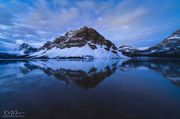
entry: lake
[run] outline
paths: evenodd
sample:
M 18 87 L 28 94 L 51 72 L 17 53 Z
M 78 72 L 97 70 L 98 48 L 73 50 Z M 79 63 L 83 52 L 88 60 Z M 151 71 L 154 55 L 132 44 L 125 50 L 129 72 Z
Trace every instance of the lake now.
M 180 119 L 180 61 L 171 59 L 113 59 L 111 60 L 103 59 L 89 60 L 0 60 L 0 118 L 6 118 L 7 115 L 16 116 L 20 114 L 19 118 L 32 119 Z

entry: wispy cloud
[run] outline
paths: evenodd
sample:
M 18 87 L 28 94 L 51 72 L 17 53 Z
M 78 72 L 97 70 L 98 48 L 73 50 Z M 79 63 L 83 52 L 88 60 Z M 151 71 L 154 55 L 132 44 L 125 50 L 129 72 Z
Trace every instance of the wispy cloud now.
M 155 5 L 153 0 L 148 2 L 142 1 L 138 1 L 124 0 L 120 1 L 114 0 L 109 1 L 103 0 L 102 1 L 96 0 L 77 1 L 67 0 L 51 0 L 53 1 L 42 0 L 32 1 L 34 0 L 25 1 L 14 0 L 8 1 L 0 2 L 0 17 L 0 38 L 9 39 L 18 44 L 19 41 L 37 44 L 37 42 L 41 43 L 45 42 L 58 35 L 63 33 L 68 30 L 78 28 L 86 25 L 94 28 L 101 32 L 104 36 L 111 40 L 118 45 L 124 44 L 137 45 L 142 45 L 143 41 L 146 42 L 158 43 L 157 38 L 161 39 L 163 37 L 176 28 L 180 26 L 176 24 L 179 23 L 180 15 L 178 15 L 178 10 L 180 10 L 177 6 L 178 2 L 176 1 L 168 5 L 171 7 L 167 7 L 167 2 L 158 1 Z M 161 4 L 161 9 L 157 6 Z M 164 35 L 157 36 L 162 33 L 164 33 Z

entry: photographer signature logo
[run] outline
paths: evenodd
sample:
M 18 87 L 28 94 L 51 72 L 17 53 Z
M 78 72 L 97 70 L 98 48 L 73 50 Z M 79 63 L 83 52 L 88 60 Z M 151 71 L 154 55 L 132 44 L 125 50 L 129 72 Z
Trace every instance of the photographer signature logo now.
M 2 118 L 23 118 L 25 113 L 26 112 L 20 112 L 16 110 L 11 110 L 9 111 L 5 110 L 4 112 L 3 110 Z

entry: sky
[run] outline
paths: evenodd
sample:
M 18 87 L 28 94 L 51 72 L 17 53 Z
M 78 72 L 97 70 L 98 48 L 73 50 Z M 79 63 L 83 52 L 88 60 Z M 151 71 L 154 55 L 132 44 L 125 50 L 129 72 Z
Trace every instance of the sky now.
M 145 47 L 154 45 L 160 42 L 169 36 L 175 31 L 180 28 L 180 0 L 0 0 L 0 51 L 9 51 L 13 50 L 19 46 L 20 44 L 25 42 L 37 47 L 48 41 L 52 41 L 54 38 L 64 34 L 66 31 L 77 29 L 84 26 L 87 26 L 95 29 L 107 39 L 112 41 L 117 46 L 126 45 L 130 45 L 136 47 Z

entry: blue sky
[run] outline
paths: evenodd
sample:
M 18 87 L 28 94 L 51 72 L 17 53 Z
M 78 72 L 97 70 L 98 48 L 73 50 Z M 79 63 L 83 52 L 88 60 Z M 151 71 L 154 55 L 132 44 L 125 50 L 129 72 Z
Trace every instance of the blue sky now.
M 118 46 L 123 45 L 129 45 L 133 46 L 138 47 L 150 46 L 160 42 L 165 38 L 169 36 L 171 33 L 180 28 L 180 0 L 86 0 L 20 0 L 0 0 L 0 51 L 8 51 L 12 50 L 17 47 L 20 43 L 26 42 L 34 46 L 39 46 L 43 43 L 65 33 L 67 31 L 71 29 L 76 29 L 81 27 L 86 26 L 94 28 L 101 33 L 105 37 L 110 40 Z

